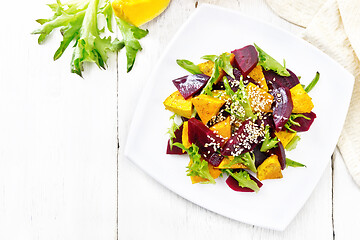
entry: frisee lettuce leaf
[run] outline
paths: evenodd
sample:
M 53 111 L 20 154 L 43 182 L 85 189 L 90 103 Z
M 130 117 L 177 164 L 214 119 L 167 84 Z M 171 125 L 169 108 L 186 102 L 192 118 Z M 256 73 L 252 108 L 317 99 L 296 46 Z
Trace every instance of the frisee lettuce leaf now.
M 318 72 L 316 72 L 316 74 L 314 78 L 305 89 L 305 90 L 308 94 L 315 86 L 319 80 L 320 76 L 320 73 Z
M 174 143 L 174 146 L 176 146 L 187 152 L 191 160 L 190 164 L 187 168 L 188 176 L 198 176 L 206 179 L 210 181 L 202 183 L 210 183 L 214 184 L 216 183 L 214 179 L 211 175 L 209 171 L 208 162 L 205 160 L 201 158 L 201 156 L 198 151 L 199 151 L 199 147 L 198 147 L 194 144 L 193 144 L 188 148 L 186 148 L 183 144 L 179 143 Z
M 230 76 L 234 79 L 235 79 L 235 77 L 233 73 L 233 68 L 230 62 L 230 60 L 231 54 L 225 53 L 224 53 L 219 56 L 219 67 L 222 69 Z
M 205 55 L 207 56 L 203 56 L 202 59 L 209 60 L 214 62 L 214 66 L 212 74 L 210 78 L 206 84 L 201 92 L 201 94 L 205 94 L 211 96 L 212 96 L 212 93 L 213 85 L 218 78 L 220 74 L 219 69 L 220 63 L 220 59 L 218 56 L 214 55 Z
M 117 17 L 115 17 L 116 21 L 117 24 L 123 37 L 123 41 L 125 46 L 126 51 L 127 63 L 127 72 L 129 72 L 132 70 L 135 60 L 137 52 L 142 50 L 139 40 L 144 37 L 148 34 L 148 30 L 144 30 L 137 27 Z
M 194 64 L 194 63 L 188 60 L 182 59 L 177 59 L 176 61 L 178 65 L 192 74 L 202 74 L 202 72 L 200 70 L 199 66 Z
M 264 140 L 263 142 L 260 150 L 261 152 L 265 152 L 272 148 L 277 147 L 277 142 L 278 144 L 279 140 L 277 137 L 273 138 L 270 137 L 270 130 L 269 132 L 270 127 L 267 125 L 265 128 L 265 135 Z
M 245 120 L 249 118 L 253 120 L 256 120 L 257 116 L 253 113 L 247 93 L 247 92 L 244 85 L 242 76 L 241 75 L 239 82 L 239 89 L 235 92 L 232 90 L 226 77 L 223 78 L 223 82 L 225 87 L 226 94 L 230 96 L 231 100 L 230 110 L 226 111 L 235 116 L 241 120 Z M 239 107 L 237 106 L 242 106 L 242 107 L 244 111 L 239 111 Z
M 233 160 L 231 160 L 229 164 L 224 165 L 224 167 L 231 167 L 232 165 L 240 163 L 245 165 L 247 168 L 255 173 L 257 172 L 257 170 L 255 164 L 255 155 L 252 153 L 248 152 L 239 156 L 235 156 Z
M 296 147 L 298 143 L 301 139 L 300 136 L 296 135 L 297 136 L 294 136 L 292 140 L 289 142 L 285 148 L 288 151 L 294 150 Z
M 303 164 L 292 160 L 288 158 L 286 158 L 286 166 L 295 167 L 305 167 L 307 166 Z
M 239 172 L 234 172 L 229 169 L 227 169 L 224 171 L 233 177 L 233 178 L 237 180 L 240 187 L 246 187 L 251 189 L 255 191 L 256 192 L 258 192 L 260 189 L 255 181 L 252 180 L 248 172 L 244 170 L 240 170 Z
M 180 125 L 176 124 L 175 120 L 176 114 L 173 114 L 170 118 L 171 124 L 169 128 L 168 128 L 169 140 L 170 149 L 172 150 L 173 144 L 173 139 L 176 138 L 175 133 L 175 131 L 179 129 L 180 127 Z
M 110 36 L 104 38 L 99 35 L 106 31 L 98 28 L 98 18 L 102 16 L 106 19 L 106 26 L 109 31 L 113 32 L 111 23 L 113 16 L 113 12 L 110 0 L 76 0 L 62 3 L 58 0 L 53 4 L 48 4 L 53 12 L 53 16 L 47 19 L 41 19 L 35 20 L 42 26 L 31 33 L 33 34 L 39 34 L 38 41 L 39 44 L 43 43 L 50 33 L 59 28 L 63 38 L 58 49 L 56 51 L 53 58 L 55 60 L 59 59 L 70 44 L 74 41 L 71 65 L 71 72 L 82 76 L 84 62 L 94 62 L 100 69 L 105 69 L 109 52 L 117 52 L 126 47 L 128 62 L 128 72 L 132 69 L 136 54 L 141 48 L 138 40 L 145 36 L 148 31 L 143 30 L 124 22 L 117 22 L 124 39 L 121 41 L 116 38 L 112 41 Z
M 282 76 L 290 76 L 290 74 L 287 70 L 285 66 L 285 59 L 284 62 L 284 66 L 283 66 L 259 47 L 254 43 L 254 45 L 259 55 L 259 65 L 263 67 L 266 70 L 271 70 Z

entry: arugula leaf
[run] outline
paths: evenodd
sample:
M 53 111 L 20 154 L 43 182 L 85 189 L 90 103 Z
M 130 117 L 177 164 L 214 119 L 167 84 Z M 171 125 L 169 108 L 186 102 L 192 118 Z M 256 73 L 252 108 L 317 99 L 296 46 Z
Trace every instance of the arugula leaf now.
M 240 187 L 246 187 L 251 189 L 255 191 L 256 192 L 258 192 L 260 189 L 255 181 L 252 180 L 248 172 L 244 170 L 240 170 L 239 172 L 234 172 L 229 169 L 224 170 L 235 179 L 237 180 Z
M 176 146 L 187 152 L 192 162 L 191 163 L 187 168 L 188 168 L 187 172 L 188 172 L 187 176 L 198 176 L 209 180 L 209 182 L 204 182 L 206 183 L 210 183 L 214 184 L 216 183 L 214 179 L 209 172 L 208 163 L 207 161 L 202 159 L 200 154 L 198 153 L 199 149 L 199 147 L 198 147 L 194 144 L 188 148 L 187 148 L 182 144 L 178 143 L 174 143 L 174 146 Z
M 289 119 L 284 126 L 288 131 L 296 133 L 297 132 L 292 129 L 291 128 L 292 125 L 300 126 L 300 124 L 299 123 L 294 121 L 296 118 L 301 117 L 305 118 L 306 120 L 310 120 L 311 118 L 304 116 L 306 115 L 300 114 L 291 114 L 289 118 Z
M 307 166 L 303 164 L 292 160 L 288 158 L 286 158 L 286 165 L 292 167 L 305 167 Z
M 286 150 L 290 151 L 295 149 L 297 145 L 297 144 L 300 140 L 301 139 L 300 136 L 296 135 L 297 136 L 293 136 L 295 137 L 289 142 L 285 148 Z
M 194 64 L 194 63 L 188 60 L 182 59 L 177 59 L 176 61 L 178 65 L 192 74 L 202 74 L 202 72 L 200 70 L 199 66 Z
M 290 74 L 287 70 L 285 66 L 285 59 L 284 62 L 284 66 L 283 66 L 273 58 L 265 52 L 259 47 L 254 43 L 254 45 L 259 54 L 259 65 L 260 65 L 266 70 L 272 70 L 282 76 L 290 76 Z
M 141 50 L 142 50 L 142 48 L 138 40 L 139 40 L 144 37 L 148 34 L 148 30 L 144 30 L 137 27 L 117 17 L 115 17 L 116 21 L 117 24 L 123 37 L 123 39 L 126 51 L 127 61 L 127 72 L 130 72 L 134 64 L 137 52 Z
M 179 129 L 180 127 L 180 125 L 176 124 L 175 120 L 176 114 L 174 114 L 170 117 L 171 125 L 168 129 L 168 132 L 167 133 L 169 134 L 170 138 L 169 137 L 170 148 L 172 151 L 173 143 L 173 139 L 176 138 L 175 133 L 175 131 Z
M 215 62 L 218 57 L 217 55 L 203 55 L 205 56 L 201 57 L 202 59 L 207 60 L 214 62 Z
M 316 74 L 314 78 L 305 89 L 305 90 L 308 94 L 315 86 L 319 80 L 320 76 L 320 73 L 318 72 L 316 72 Z
M 253 120 L 256 120 L 257 116 L 252 112 L 252 110 L 248 96 L 244 85 L 242 76 L 241 75 L 239 82 L 239 89 L 234 93 L 230 86 L 226 77 L 223 78 L 223 82 L 225 87 L 226 94 L 230 96 L 232 102 L 230 106 L 230 112 L 228 109 L 227 112 L 228 112 L 241 120 L 245 120 L 249 118 Z
M 265 137 L 260 150 L 261 152 L 265 152 L 272 148 L 277 147 L 277 144 L 279 141 L 277 137 L 273 138 L 270 137 L 270 132 L 269 130 L 270 128 L 268 124 L 265 128 Z
M 235 156 L 233 160 L 228 164 L 224 165 L 224 167 L 231 167 L 232 165 L 240 163 L 245 165 L 247 168 L 255 173 L 257 172 L 257 170 L 255 164 L 255 155 L 252 153 L 247 152 L 239 156 Z

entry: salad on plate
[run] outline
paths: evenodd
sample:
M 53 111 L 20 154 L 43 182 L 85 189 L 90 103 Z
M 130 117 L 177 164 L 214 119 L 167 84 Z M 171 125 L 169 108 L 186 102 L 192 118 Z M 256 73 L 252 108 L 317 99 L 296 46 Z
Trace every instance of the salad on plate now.
M 207 61 L 197 65 L 187 60 L 177 60 L 178 65 L 186 70 L 191 74 L 172 80 L 177 90 L 165 99 L 164 104 L 165 108 L 174 114 L 170 117 L 171 125 L 168 132 L 170 136 L 167 147 L 167 154 L 189 154 L 190 161 L 187 166 L 187 174 L 191 179 L 191 183 L 216 183 L 215 179 L 227 175 L 226 183 L 232 190 L 244 192 L 258 192 L 263 185 L 261 181 L 268 179 L 278 179 L 283 177 L 282 171 L 288 166 L 293 167 L 306 167 L 302 164 L 286 157 L 286 152 L 295 149 L 300 137 L 298 133 L 308 131 L 317 115 L 313 112 L 314 105 L 311 98 L 308 94 L 318 81 L 320 76 L 318 72 L 310 84 L 306 87 L 299 82 L 300 78 L 285 66 L 285 60 L 283 65 L 278 62 L 255 44 L 218 55 L 206 55 L 201 58 Z

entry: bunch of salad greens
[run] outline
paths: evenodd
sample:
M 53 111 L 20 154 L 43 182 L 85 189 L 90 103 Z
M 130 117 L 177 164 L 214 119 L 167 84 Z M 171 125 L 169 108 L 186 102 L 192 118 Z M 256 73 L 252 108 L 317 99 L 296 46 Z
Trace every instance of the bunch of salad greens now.
M 56 60 L 60 58 L 68 46 L 73 42 L 73 52 L 71 62 L 71 72 L 76 74 L 82 76 L 84 62 L 94 62 L 100 69 L 105 69 L 109 52 L 117 52 L 125 47 L 127 59 L 127 71 L 130 72 L 134 64 L 137 52 L 142 49 L 139 40 L 147 35 L 149 31 L 138 28 L 115 16 L 116 23 L 123 37 L 121 41 L 118 39 L 111 40 L 111 36 L 100 37 L 105 34 L 105 27 L 99 30 L 98 20 L 101 17 L 105 18 L 107 31 L 113 32 L 112 26 L 113 12 L 110 0 L 76 0 L 63 3 L 58 0 L 56 3 L 48 5 L 55 15 L 47 19 L 38 19 L 37 22 L 41 24 L 41 27 L 33 32 L 33 34 L 39 34 L 38 43 L 41 44 L 54 29 L 59 28 L 63 38 L 58 49 L 56 51 L 53 58 Z

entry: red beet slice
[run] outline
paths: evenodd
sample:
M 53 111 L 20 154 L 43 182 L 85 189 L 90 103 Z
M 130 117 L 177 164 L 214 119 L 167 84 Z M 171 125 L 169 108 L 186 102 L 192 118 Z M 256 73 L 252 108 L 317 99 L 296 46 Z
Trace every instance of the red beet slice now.
M 189 142 L 194 144 L 199 147 L 199 152 L 205 160 L 206 160 L 211 164 L 216 167 L 220 164 L 223 158 L 224 157 L 216 152 L 224 145 L 225 141 L 223 138 L 216 134 L 207 127 L 200 121 L 194 118 L 190 118 L 188 122 Z
M 295 131 L 300 132 L 305 132 L 309 130 L 309 129 L 316 117 L 316 114 L 313 112 L 309 112 L 311 113 L 301 113 L 306 117 L 311 119 L 306 119 L 302 117 L 299 117 L 294 120 L 296 122 L 300 124 L 300 126 L 292 125 L 293 126 L 289 127 Z
M 242 192 L 253 192 L 255 191 L 249 188 L 244 187 L 240 187 L 236 179 L 231 176 L 229 176 L 226 181 L 227 184 L 232 190 Z M 259 188 L 261 188 L 263 184 L 257 179 L 250 174 L 249 174 L 251 179 L 255 181 L 257 184 Z
M 173 80 L 173 82 L 175 86 L 179 91 L 182 96 L 186 99 L 192 96 L 200 91 L 205 85 L 210 78 L 209 76 L 202 74 L 197 74 L 195 75 L 190 75 L 186 76 Z
M 231 52 L 235 55 L 235 60 L 234 62 L 237 68 L 241 70 L 242 74 L 242 75 L 246 76 L 254 69 L 258 62 L 258 53 L 253 45 L 249 45 L 239 49 L 237 49 Z
M 274 154 L 278 156 L 279 163 L 280 163 L 282 171 L 286 166 L 286 157 L 284 148 L 281 142 L 280 141 L 277 143 L 277 147 L 273 148 L 269 150 L 270 154 Z
M 273 90 L 272 93 L 274 97 L 273 114 L 273 118 L 275 126 L 276 131 L 280 131 L 284 126 L 289 119 L 290 116 L 293 109 L 293 104 L 290 91 L 288 88 L 282 87 L 280 87 Z
M 166 153 L 169 154 L 176 154 L 180 155 L 181 154 L 185 154 L 181 148 L 174 146 L 173 145 L 171 150 L 170 145 L 170 140 L 168 140 L 167 149 Z M 182 143 L 182 137 L 183 125 L 182 125 L 174 132 L 175 134 L 175 138 L 173 139 L 173 143 Z
M 233 134 L 225 144 L 221 152 L 222 155 L 227 156 L 238 156 L 241 154 L 252 151 L 256 146 L 259 142 L 262 137 L 261 136 L 263 133 L 258 124 L 255 123 L 250 120 L 245 120 L 242 124 L 238 130 Z
M 268 85 L 269 88 L 272 89 L 276 89 L 280 87 L 285 87 L 290 89 L 300 83 L 298 78 L 291 70 L 287 69 L 290 74 L 291 75 L 287 77 L 278 75 L 277 73 L 271 70 L 267 71 L 262 71 L 264 72 L 264 76 Z

